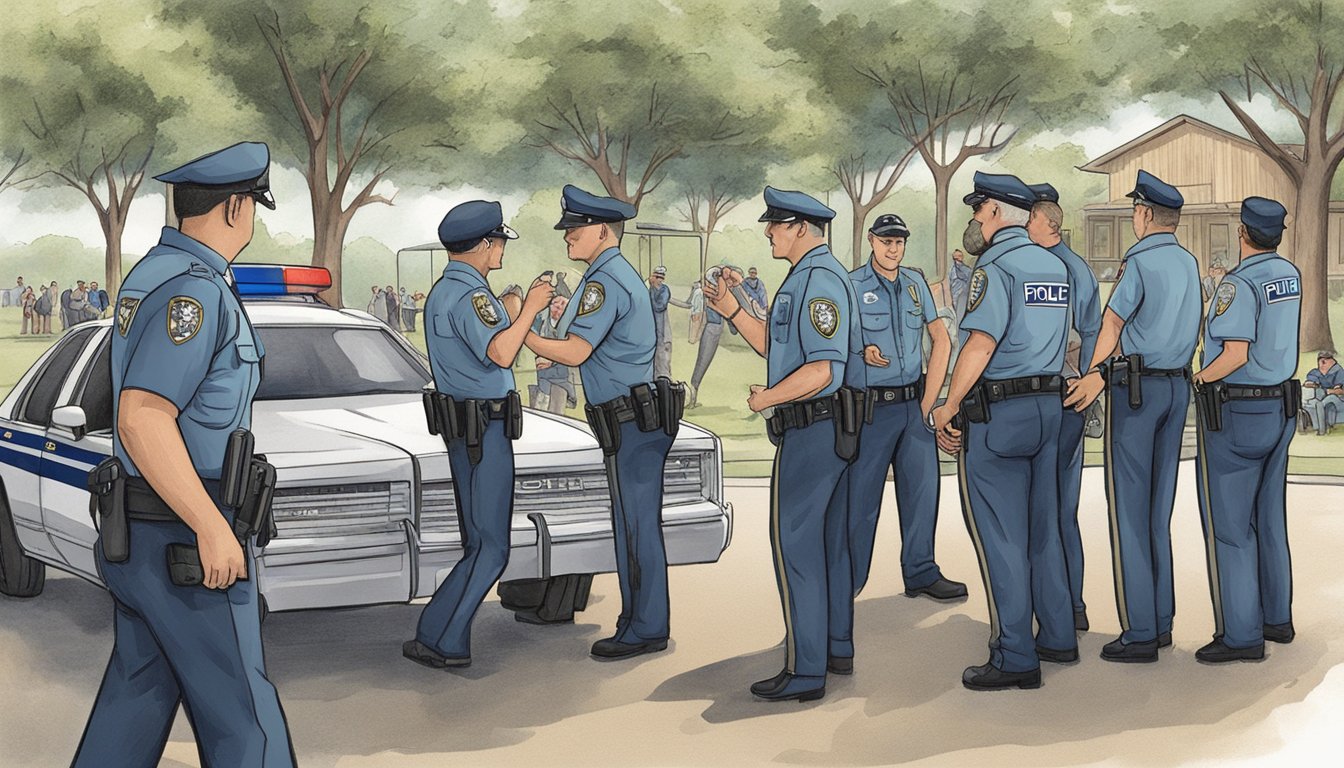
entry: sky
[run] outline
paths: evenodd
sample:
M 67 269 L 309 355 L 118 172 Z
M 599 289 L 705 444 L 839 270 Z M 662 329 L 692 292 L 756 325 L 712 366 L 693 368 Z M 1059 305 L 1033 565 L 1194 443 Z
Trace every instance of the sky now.
M 436 240 L 437 224 L 450 206 L 467 199 L 500 199 L 506 212 L 519 208 L 530 195 L 521 192 L 503 196 L 488 190 L 462 187 L 429 193 L 414 190 L 399 192 L 393 183 L 385 181 L 378 191 L 387 196 L 397 192 L 394 205 L 368 205 L 355 215 L 347 236 L 347 243 L 367 235 L 394 250 Z M 66 190 L 28 195 L 17 189 L 0 194 L 0 245 L 29 242 L 48 233 L 74 236 L 89 246 L 102 249 L 104 241 L 95 213 L 79 192 Z M 1033 138 L 1032 144 L 1047 146 L 1068 142 L 1081 145 L 1089 158 L 1095 158 L 1184 112 L 1241 135 L 1245 134 L 1220 102 L 1165 101 L 1160 107 L 1143 100 L 1117 110 L 1107 123 L 1071 133 L 1046 132 Z M 257 213 L 277 240 L 311 238 L 313 229 L 306 185 L 300 171 L 273 165 L 270 180 L 278 208 L 274 211 L 259 207 Z M 165 213 L 161 184 L 148 179 L 133 205 L 123 239 L 123 253 L 142 254 L 158 241 Z M 1247 110 L 1275 134 L 1291 136 L 1292 120 L 1273 106 L 1264 96 L 1257 95 Z M 920 162 L 911 165 L 898 185 L 918 189 L 932 189 L 932 178 Z M 725 225 L 754 226 L 758 211 L 752 206 L 739 206 L 724 221 Z M 574 183 L 600 193 L 600 186 L 587 169 L 574 168 Z M 662 221 L 666 224 L 681 225 L 675 221 Z

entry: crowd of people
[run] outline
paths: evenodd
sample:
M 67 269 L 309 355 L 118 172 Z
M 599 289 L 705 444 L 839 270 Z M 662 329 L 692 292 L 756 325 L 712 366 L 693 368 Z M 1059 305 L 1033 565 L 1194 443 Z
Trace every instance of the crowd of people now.
M 101 318 L 110 305 L 110 298 L 106 290 L 101 289 L 96 281 L 77 280 L 75 287 L 62 290 L 57 281 L 33 286 L 25 284 L 24 277 L 18 276 L 15 286 L 0 291 L 0 306 L 14 306 L 22 308 L 20 335 L 51 335 L 55 333 L 52 320 L 53 315 L 57 317 L 61 331 L 78 324 Z
M 405 287 L 401 287 L 398 293 L 390 284 L 382 288 L 374 284 L 371 288 L 372 295 L 365 311 L 398 332 L 410 333 L 416 331 L 416 314 L 424 311 L 419 305 L 425 298 L 425 294 L 421 292 L 409 293 Z

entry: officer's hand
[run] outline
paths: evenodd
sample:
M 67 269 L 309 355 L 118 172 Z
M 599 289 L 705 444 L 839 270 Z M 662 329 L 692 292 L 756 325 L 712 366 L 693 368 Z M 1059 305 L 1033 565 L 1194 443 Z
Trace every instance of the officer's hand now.
M 1068 384 L 1069 392 L 1063 403 L 1064 407 L 1072 407 L 1077 412 L 1083 412 L 1098 398 L 1105 386 L 1105 381 L 1100 373 L 1094 371 L 1082 377 L 1072 380 Z
M 940 449 L 949 454 L 957 454 L 961 448 L 961 431 L 951 426 L 951 422 L 958 412 L 958 408 L 949 402 L 934 409 L 930 415 L 935 433 L 935 439 Z
M 733 270 L 726 268 L 722 270 L 721 279 L 725 281 L 729 289 L 735 288 L 743 284 L 744 281 L 742 275 Z
M 229 526 L 221 516 L 217 525 L 213 524 L 202 533 L 198 533 L 197 542 L 201 564 L 204 576 L 203 586 L 213 589 L 227 589 L 238 579 L 246 576 L 246 563 L 242 547 Z
M 751 385 L 748 400 L 749 407 L 753 412 L 758 413 L 769 407 L 774 403 L 769 402 L 769 396 L 767 393 L 767 388 L 763 385 Z
M 890 363 L 889 359 L 885 358 L 881 353 L 880 349 L 875 345 L 869 345 L 864 347 L 864 359 L 866 364 L 870 366 L 881 367 L 888 367 Z
M 723 273 L 711 288 L 707 283 L 704 291 L 707 303 L 717 312 L 726 318 L 731 315 L 740 308 L 740 303 L 725 281 Z
M 507 292 L 499 297 L 500 301 L 509 317 L 511 322 L 516 321 L 521 314 L 524 307 L 524 301 L 518 292 Z
M 554 287 L 548 280 L 538 277 L 530 286 L 523 304 L 524 309 L 530 315 L 538 313 L 547 307 L 554 295 Z

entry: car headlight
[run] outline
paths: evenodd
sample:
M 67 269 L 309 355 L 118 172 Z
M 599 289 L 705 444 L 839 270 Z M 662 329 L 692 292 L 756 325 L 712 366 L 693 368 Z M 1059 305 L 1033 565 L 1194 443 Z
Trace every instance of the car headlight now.
M 273 497 L 272 512 L 280 537 L 329 536 L 384 532 L 398 529 L 410 511 L 410 484 L 406 482 L 381 482 L 277 489 Z

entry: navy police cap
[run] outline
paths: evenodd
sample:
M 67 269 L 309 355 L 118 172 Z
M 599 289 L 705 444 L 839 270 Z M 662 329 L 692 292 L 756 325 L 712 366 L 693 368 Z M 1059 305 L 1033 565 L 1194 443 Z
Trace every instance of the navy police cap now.
M 1285 228 L 1285 220 L 1287 212 L 1283 205 L 1273 199 L 1251 196 L 1242 201 L 1240 213 L 1240 220 L 1248 229 L 1260 234 L 1266 235 L 1268 240 L 1279 237 Z
M 157 181 L 177 185 L 192 185 L 252 195 L 260 203 L 271 209 L 275 209 L 275 203 L 269 189 L 269 151 L 266 144 L 258 142 L 242 142 L 195 159 L 174 169 L 154 177 Z
M 603 223 L 614 223 L 635 218 L 637 211 L 632 204 L 609 197 L 597 196 L 572 185 L 566 185 L 562 192 L 562 217 L 554 228 L 561 230 Z
M 1167 208 L 1178 209 L 1182 207 L 1184 203 L 1183 197 L 1179 190 L 1163 181 L 1154 175 L 1144 170 L 1139 169 L 1134 190 L 1125 196 L 1135 199 L 1136 203 L 1147 203 Z
M 493 201 L 473 200 L 454 206 L 444 217 L 438 227 L 439 240 L 447 247 L 456 244 L 467 244 L 488 237 L 517 239 L 517 233 L 503 223 L 501 203 Z
M 904 221 L 898 216 L 894 214 L 885 214 L 878 217 L 868 231 L 878 237 L 909 237 L 910 231 Z
M 1033 190 L 1015 176 L 1006 174 L 992 174 L 976 171 L 974 175 L 974 191 L 963 198 L 965 204 L 974 206 L 991 199 L 1008 204 L 1021 209 L 1030 210 L 1037 198 Z
M 799 191 L 780 190 L 767 185 L 764 190 L 764 199 L 767 209 L 758 220 L 762 222 L 778 222 L 782 223 L 804 221 L 820 224 L 828 223 L 835 217 L 836 212 L 811 196 Z
M 1048 202 L 1058 204 L 1059 200 L 1059 193 L 1050 183 L 1042 183 L 1040 184 L 1029 185 L 1029 188 L 1035 196 L 1036 202 Z

